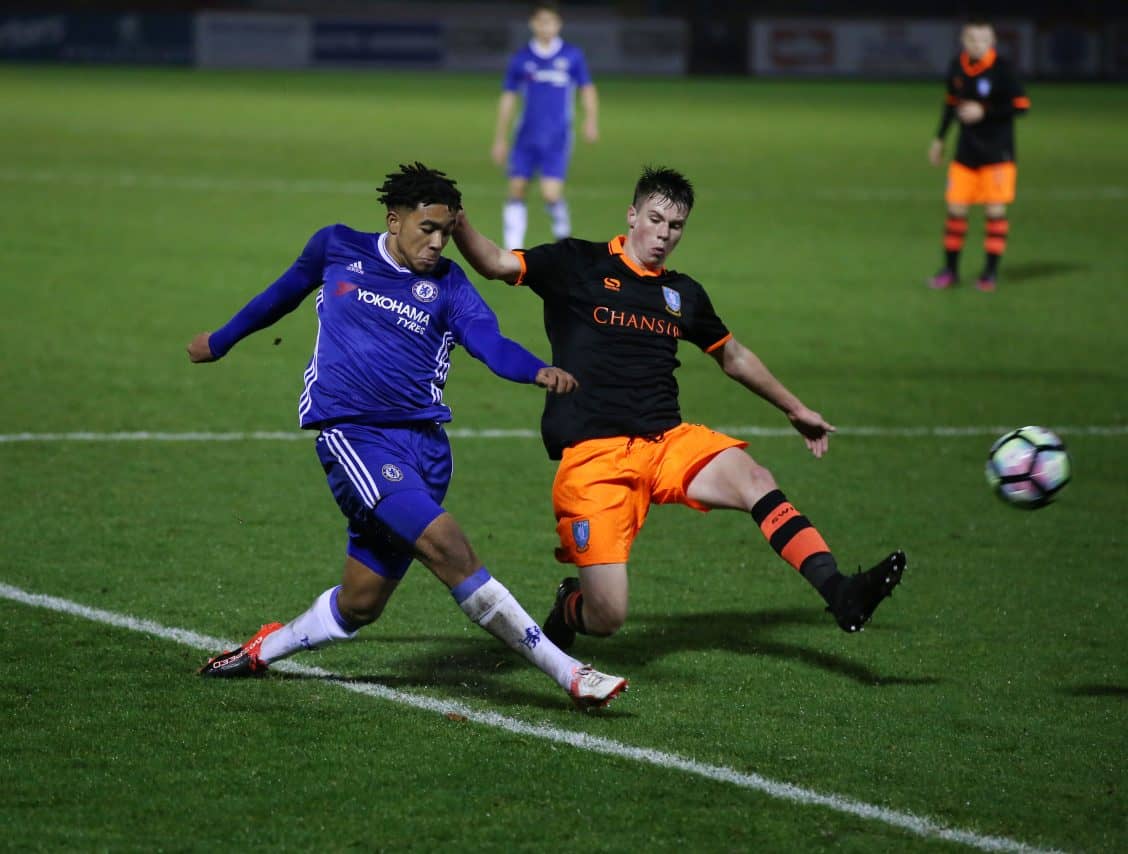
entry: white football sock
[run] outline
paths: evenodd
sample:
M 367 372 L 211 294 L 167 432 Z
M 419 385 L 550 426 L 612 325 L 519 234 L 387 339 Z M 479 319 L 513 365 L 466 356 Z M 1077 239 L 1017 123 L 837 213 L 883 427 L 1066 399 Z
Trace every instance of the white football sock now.
M 562 198 L 554 202 L 546 203 L 545 208 L 551 218 L 553 236 L 558 240 L 569 237 L 571 233 L 570 213 L 567 202 Z
M 337 587 L 333 587 L 322 593 L 308 610 L 265 638 L 261 644 L 259 658 L 268 663 L 287 657 L 303 650 L 315 649 L 331 643 L 350 639 L 356 636 L 356 631 L 348 632 L 338 622 L 333 613 L 332 598 L 336 595 Z
M 510 249 L 523 248 L 527 227 L 527 208 L 525 202 L 521 200 L 510 200 L 505 203 L 503 210 L 503 228 L 505 248 Z
M 553 679 L 567 692 L 570 688 L 573 671 L 581 663 L 564 652 L 545 636 L 540 627 L 528 614 L 502 583 L 491 577 L 459 604 L 469 618 L 524 657 Z

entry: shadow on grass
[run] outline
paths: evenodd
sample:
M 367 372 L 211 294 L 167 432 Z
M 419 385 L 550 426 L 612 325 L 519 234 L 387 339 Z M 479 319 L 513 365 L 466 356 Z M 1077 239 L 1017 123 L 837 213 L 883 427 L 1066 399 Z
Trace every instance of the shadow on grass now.
M 531 691 L 507 685 L 499 678 L 517 668 L 530 667 L 525 661 L 490 638 L 483 637 L 437 643 L 433 636 L 399 636 L 381 637 L 373 634 L 371 640 L 378 643 L 425 644 L 430 647 L 426 652 L 416 655 L 406 655 L 394 664 L 394 671 L 384 674 L 342 675 L 323 677 L 272 671 L 276 678 L 291 680 L 320 680 L 354 684 L 371 684 L 404 691 L 426 688 L 443 688 L 446 700 L 483 700 L 495 705 L 553 710 L 568 709 L 571 701 L 548 681 L 544 682 L 544 691 Z M 598 713 L 599 717 L 630 718 L 636 715 L 622 707 L 622 699 Z
M 1001 277 L 1005 284 L 1030 282 L 1039 279 L 1081 272 L 1088 270 L 1088 265 L 1073 262 L 1044 260 L 1044 261 L 1017 262 L 1010 264 L 1004 262 Z
M 1060 689 L 1061 693 L 1071 696 L 1080 697 L 1115 697 L 1128 698 L 1128 685 L 1081 684 L 1080 685 L 1066 686 Z
M 905 677 L 882 673 L 840 654 L 830 653 L 793 643 L 774 640 L 769 635 L 772 628 L 788 625 L 815 625 L 820 632 L 840 632 L 828 622 L 825 614 L 807 608 L 756 612 L 719 612 L 671 616 L 642 615 L 632 616 L 632 633 L 613 640 L 615 661 L 624 663 L 622 669 L 629 672 L 632 666 L 641 667 L 668 653 L 691 651 L 720 650 L 755 656 L 764 656 L 793 661 L 851 679 L 860 684 L 875 687 L 899 685 L 937 685 L 942 681 L 934 677 Z M 866 633 L 877 633 L 871 628 L 857 635 L 842 635 L 842 641 L 851 645 L 867 643 Z M 593 640 L 580 638 L 580 658 Z
M 879 672 L 846 656 L 769 638 L 772 629 L 778 626 L 815 626 L 819 632 L 839 633 L 826 615 L 808 608 L 753 612 L 721 612 L 679 615 L 633 615 L 629 632 L 610 639 L 580 637 L 571 654 L 586 662 L 592 654 L 601 651 L 610 671 L 642 680 L 647 665 L 670 653 L 715 650 L 794 661 L 873 687 L 940 684 L 936 677 L 905 677 Z M 395 689 L 439 688 L 448 690 L 453 698 L 482 699 L 496 705 L 558 710 L 567 698 L 510 687 L 500 679 L 516 668 L 531 666 L 505 648 L 478 637 L 441 641 L 427 635 L 382 635 L 372 633 L 370 642 L 407 648 L 414 645 L 429 647 L 418 655 L 407 652 L 395 662 L 393 672 L 336 677 L 334 681 L 379 685 Z M 606 717 L 634 717 L 620 701 L 599 714 Z M 865 633 L 841 638 L 848 645 L 867 643 Z M 325 678 L 276 672 L 276 679 L 316 679 Z M 656 680 L 674 679 L 657 675 Z

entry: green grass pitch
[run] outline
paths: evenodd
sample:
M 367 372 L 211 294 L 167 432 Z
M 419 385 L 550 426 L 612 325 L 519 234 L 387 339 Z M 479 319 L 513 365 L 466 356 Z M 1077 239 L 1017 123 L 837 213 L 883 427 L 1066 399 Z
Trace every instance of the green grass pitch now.
M 997 293 L 931 292 L 922 285 L 940 262 L 943 175 L 924 158 L 943 96 L 939 85 L 602 79 L 602 141 L 577 146 L 569 187 L 576 234 L 601 240 L 621 231 L 632 182 L 644 162 L 674 165 L 697 183 L 698 203 L 672 265 L 702 280 L 727 323 L 795 392 L 843 429 L 819 462 L 794 437 L 752 437 L 750 447 L 852 570 L 899 546 L 910 556 L 905 582 L 861 636 L 840 633 L 806 584 L 772 554 L 747 516 L 656 507 L 632 554 L 632 616 L 617 638 L 579 641 L 576 654 L 632 679 L 631 691 L 601 716 L 578 716 L 549 681 L 470 625 L 424 568 L 414 567 L 383 619 L 355 641 L 301 659 L 354 680 L 635 746 L 913 816 L 945 827 L 1047 848 L 1108 852 L 1128 849 L 1128 638 L 1124 524 L 1128 477 L 1128 241 L 1128 89 L 1031 84 L 1032 112 L 1019 122 L 1019 192 Z M 418 159 L 456 176 L 476 224 L 497 236 L 505 180 L 487 159 L 498 85 L 494 77 L 329 72 L 269 74 L 7 66 L 0 69 L 0 388 L 0 584 L 214 636 L 241 639 L 266 619 L 289 618 L 338 577 L 344 530 L 309 441 L 7 441 L 14 433 L 291 431 L 314 326 L 311 302 L 216 365 L 190 366 L 183 349 L 194 332 L 217 327 L 288 265 L 314 229 L 333 221 L 378 231 L 384 219 L 372 190 L 396 164 Z M 958 843 L 668 767 L 612 757 L 343 690 L 325 679 L 285 677 L 235 684 L 203 684 L 193 674 L 205 653 L 164 639 L 0 597 L 5 650 L 0 673 L 0 846 L 12 850 L 350 850 L 943 851 Z M 539 618 L 564 571 L 552 561 L 551 466 L 536 439 L 455 438 L 456 473 L 448 504 L 492 569 Z M 1023 514 L 992 498 L 981 474 L 992 427 L 1060 427 L 1073 455 L 1075 480 L 1051 508 Z M 503 383 L 459 350 L 448 391 L 458 428 L 535 428 L 541 401 L 535 389 Z M 784 419 L 687 346 L 679 376 L 685 418 L 717 426 L 786 427 Z M 507 332 L 546 356 L 538 302 L 531 294 L 480 284 Z M 973 279 L 982 255 L 981 220 L 974 217 L 962 273 Z M 547 216 L 532 204 L 530 243 L 548 239 Z

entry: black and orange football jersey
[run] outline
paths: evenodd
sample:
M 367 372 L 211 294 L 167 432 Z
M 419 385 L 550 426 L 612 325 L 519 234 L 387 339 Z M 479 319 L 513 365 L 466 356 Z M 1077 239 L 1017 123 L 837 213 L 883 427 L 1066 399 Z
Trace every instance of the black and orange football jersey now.
M 552 364 L 574 374 L 580 387 L 569 395 L 548 395 L 541 423 L 542 437 L 550 458 L 558 460 L 566 447 L 588 439 L 615 436 L 655 436 L 681 423 L 675 370 L 680 364 L 676 356 L 679 340 L 687 340 L 708 353 L 722 346 L 732 335 L 717 315 L 703 287 L 692 278 L 670 270 L 650 271 L 633 263 L 623 251 L 623 236 L 602 244 L 572 238 L 515 253 L 523 265 L 517 284 L 528 287 L 543 299 L 545 328 L 552 348 Z
M 980 102 L 986 111 L 983 120 L 973 124 L 961 124 L 955 157 L 956 162 L 972 168 L 999 163 L 1015 161 L 1014 117 L 1029 110 L 1030 101 L 1008 61 L 1001 57 L 992 48 L 980 60 L 972 62 L 965 51 L 952 60 L 948 70 L 945 104 L 937 137 L 942 139 L 955 116 L 955 109 L 960 101 L 970 100 Z

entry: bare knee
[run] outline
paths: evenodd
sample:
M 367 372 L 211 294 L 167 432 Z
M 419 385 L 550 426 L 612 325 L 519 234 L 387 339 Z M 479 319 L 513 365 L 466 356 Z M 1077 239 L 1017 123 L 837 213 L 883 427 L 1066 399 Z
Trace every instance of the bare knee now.
M 467 578 L 479 568 L 480 564 L 477 556 L 465 535 L 449 513 L 444 513 L 433 521 L 415 543 L 415 552 L 418 559 L 423 562 L 449 589 Z

